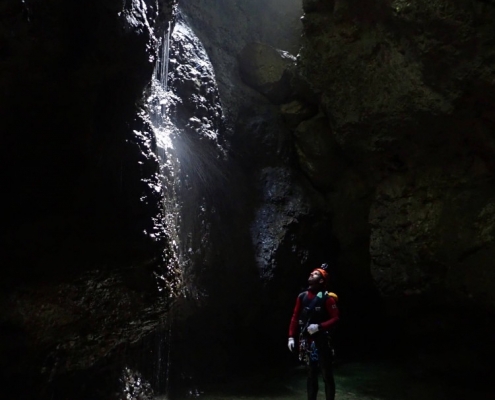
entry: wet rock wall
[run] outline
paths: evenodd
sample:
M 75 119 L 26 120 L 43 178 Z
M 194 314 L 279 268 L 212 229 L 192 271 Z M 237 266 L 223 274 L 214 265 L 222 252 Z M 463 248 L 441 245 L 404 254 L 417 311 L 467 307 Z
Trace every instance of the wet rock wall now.
M 192 212 L 185 224 L 196 231 L 191 249 L 202 249 L 190 258 L 200 260 L 185 318 L 177 333 L 178 348 L 189 348 L 188 337 L 196 340 L 187 370 L 200 370 L 212 349 L 200 345 L 204 341 L 217 342 L 214 373 L 226 377 L 235 359 L 265 361 L 267 348 L 275 358 L 287 353 L 279 338 L 284 336 L 294 297 L 312 267 L 329 260 L 344 316 L 361 318 L 359 328 L 342 326 L 353 346 L 368 345 L 362 332 L 377 324 L 377 295 L 393 299 L 387 308 L 418 341 L 410 348 L 427 347 L 426 336 L 438 338 L 458 323 L 453 305 L 461 303 L 465 321 L 483 324 L 494 303 L 492 286 L 493 142 L 494 117 L 492 3 L 471 0 L 440 2 L 408 1 L 303 1 L 304 17 L 300 26 L 300 2 L 217 2 L 202 0 L 182 3 L 184 20 L 194 29 L 212 63 L 219 88 L 212 82 L 213 74 L 188 61 L 202 51 L 195 40 L 176 45 L 176 72 L 170 76 L 179 100 L 172 108 L 175 120 L 183 131 L 193 180 L 183 183 L 199 204 L 189 204 L 190 210 L 205 206 L 204 214 Z M 67 396 L 84 381 L 98 382 L 99 372 L 112 363 L 114 372 L 127 361 L 128 347 L 161 326 L 168 305 L 158 293 L 153 272 L 160 272 L 168 240 L 159 225 L 161 196 L 152 134 L 140 100 L 152 73 L 156 41 L 167 25 L 174 2 L 91 2 L 83 6 L 55 1 L 3 2 L 0 39 L 2 103 L 7 151 L 3 159 L 9 215 L 2 234 L 4 271 L 2 282 L 2 369 L 20 394 L 28 377 L 45 396 Z M 258 54 L 281 54 L 277 49 L 287 51 L 276 77 L 269 67 L 269 85 L 256 86 L 245 76 L 255 69 Z M 219 178 L 193 184 L 209 164 L 214 166 Z M 202 298 L 201 287 L 209 289 L 209 310 L 196 307 Z M 106 398 L 88 386 L 79 397 Z M 488 336 L 477 330 L 475 341 L 486 344 Z M 127 384 L 134 385 L 138 375 L 128 372 Z M 107 389 L 119 378 L 109 373 Z M 261 337 L 265 347 L 248 340 Z M 447 346 L 461 348 L 454 339 Z M 251 343 L 237 353 L 240 343 Z M 202 240 L 215 244 L 202 248 Z M 421 314 L 426 305 L 433 313 Z M 236 299 L 225 308 L 225 299 Z M 212 138 L 217 131 L 226 137 Z M 219 342 L 217 328 L 224 333 Z
M 332 220 L 332 229 L 338 241 L 338 269 L 343 305 L 350 305 L 355 317 L 370 298 L 378 298 L 369 288 L 377 288 L 380 297 L 350 331 L 353 343 L 366 342 L 368 323 L 381 321 L 369 316 L 377 312 L 395 316 L 391 325 L 377 325 L 391 344 L 412 348 L 415 357 L 433 360 L 447 374 L 459 374 L 461 368 L 448 361 L 450 352 L 457 352 L 466 363 L 466 374 L 486 374 L 493 349 L 490 337 L 495 303 L 493 297 L 493 268 L 490 261 L 493 251 L 491 210 L 493 201 L 493 114 L 495 99 L 492 19 L 495 11 L 493 3 L 478 1 L 383 1 L 373 2 L 355 1 L 304 1 L 304 36 L 298 60 L 298 73 L 310 87 L 311 91 L 297 89 L 300 99 L 317 101 L 325 127 L 300 135 L 300 128 L 294 129 L 300 166 L 326 199 Z M 317 135 L 319 143 L 327 142 L 325 158 L 330 165 L 318 164 L 306 142 L 315 143 L 310 135 Z
M 489 21 L 494 11 L 492 4 L 477 1 L 453 2 L 378 2 L 373 7 L 357 1 L 335 1 L 332 7 L 321 7 L 325 2 L 307 2 L 303 22 L 305 33 L 298 68 L 311 83 L 327 120 L 330 134 L 350 166 L 365 186 L 363 191 L 370 206 L 369 215 L 363 215 L 362 225 L 370 224 L 370 265 L 374 280 L 383 294 L 400 295 L 446 289 L 462 297 L 476 298 L 480 303 L 493 306 L 492 291 L 483 283 L 493 270 L 483 259 L 490 254 L 491 208 L 493 194 L 489 183 L 493 176 L 491 161 L 493 121 L 493 36 Z M 338 191 L 330 196 L 337 201 L 341 196 Z M 347 222 L 354 221 L 349 209 Z M 339 190 L 350 184 L 341 181 Z
M 494 6 L 489 2 L 470 1 L 450 2 L 365 2 L 357 1 L 303 1 L 303 37 L 295 69 L 287 66 L 292 92 L 276 91 L 283 101 L 271 95 L 284 74 L 277 75 L 282 58 L 273 61 L 270 55 L 285 47 L 273 37 L 270 43 L 243 19 L 237 34 L 226 39 L 222 32 L 243 12 L 225 7 L 230 22 L 223 22 L 213 6 L 205 19 L 198 12 L 206 2 L 184 7 L 210 52 L 233 127 L 232 152 L 246 158 L 243 167 L 249 174 L 255 211 L 252 228 L 257 264 L 275 296 L 269 300 L 278 310 L 288 306 L 290 292 L 316 262 L 331 261 L 334 288 L 341 296 L 347 345 L 368 350 L 374 340 L 385 337 L 391 343 L 409 340 L 420 347 L 444 338 L 448 346 L 466 348 L 469 339 L 465 331 L 451 342 L 454 321 L 451 309 L 459 304 L 484 347 L 490 342 L 483 322 L 493 313 L 491 253 L 492 154 L 493 108 L 493 30 L 489 29 Z M 217 21 L 219 28 L 206 30 L 206 21 Z M 238 68 L 233 68 L 235 54 Z
M 142 102 L 144 91 L 152 75 L 157 42 L 172 16 L 176 1 L 105 1 L 76 2 L 27 0 L 2 2 L 0 22 L 0 103 L 2 111 L 2 133 L 5 149 L 2 165 L 6 210 L 2 229 L 1 328 L 2 375 L 9 398 L 43 398 L 109 398 L 109 391 L 118 390 L 118 371 L 99 386 L 88 384 L 97 381 L 98 372 L 112 365 L 115 372 L 126 362 L 127 349 L 161 325 L 169 303 L 163 295 L 170 290 L 171 284 L 156 281 L 155 276 L 167 266 L 166 250 L 169 240 L 160 224 L 162 196 L 157 175 L 158 165 L 154 152 L 155 144 Z
M 182 2 L 181 8 L 185 18 L 202 42 L 215 70 L 221 100 L 226 118 L 226 133 L 231 181 L 229 188 L 230 205 L 235 211 L 235 230 L 242 235 L 242 242 L 228 241 L 222 248 L 231 254 L 224 260 L 224 270 L 238 275 L 240 269 L 250 271 L 254 283 L 250 292 L 246 294 L 251 301 L 242 312 L 247 316 L 240 324 L 251 332 L 251 338 L 264 339 L 243 357 L 245 361 L 268 354 L 277 353 L 270 360 L 284 359 L 286 355 L 282 346 L 275 345 L 285 334 L 293 298 L 306 278 L 307 265 L 320 261 L 327 249 L 321 244 L 331 237 L 326 217 L 314 217 L 325 205 L 303 175 L 293 167 L 296 162 L 293 140 L 279 109 L 279 104 L 289 98 L 291 93 L 289 74 L 283 71 L 292 69 L 299 46 L 301 7 L 300 1 L 281 2 L 277 1 L 262 2 L 217 1 L 204 0 L 196 2 Z M 243 291 L 246 284 L 242 281 L 233 287 Z M 260 332 L 267 324 L 273 326 L 272 330 Z M 266 363 L 266 358 L 257 362 Z

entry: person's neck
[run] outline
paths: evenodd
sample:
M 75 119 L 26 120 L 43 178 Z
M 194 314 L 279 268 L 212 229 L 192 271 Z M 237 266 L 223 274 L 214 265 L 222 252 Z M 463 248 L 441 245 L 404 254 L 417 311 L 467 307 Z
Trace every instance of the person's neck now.
M 308 289 L 308 291 L 312 292 L 312 293 L 316 294 L 324 289 L 322 287 L 318 285 L 316 286 L 310 285 Z

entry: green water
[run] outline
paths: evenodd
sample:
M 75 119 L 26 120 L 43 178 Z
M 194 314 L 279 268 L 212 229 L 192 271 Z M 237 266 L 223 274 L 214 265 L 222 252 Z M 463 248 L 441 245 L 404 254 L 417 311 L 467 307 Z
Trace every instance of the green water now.
M 495 389 L 480 385 L 475 382 L 468 383 L 445 377 L 429 375 L 419 371 L 413 371 L 407 365 L 389 362 L 351 362 L 335 366 L 335 377 L 337 389 L 336 400 L 464 400 L 468 399 L 479 400 L 495 400 Z M 274 400 L 306 400 L 305 381 L 306 373 L 304 367 L 298 367 L 284 373 L 283 377 L 275 372 L 206 388 L 197 396 L 189 396 L 188 399 L 195 398 L 206 400 L 239 400 L 243 399 Z M 320 389 L 319 400 L 324 399 L 323 384 L 320 379 Z M 159 399 L 165 400 L 166 396 Z

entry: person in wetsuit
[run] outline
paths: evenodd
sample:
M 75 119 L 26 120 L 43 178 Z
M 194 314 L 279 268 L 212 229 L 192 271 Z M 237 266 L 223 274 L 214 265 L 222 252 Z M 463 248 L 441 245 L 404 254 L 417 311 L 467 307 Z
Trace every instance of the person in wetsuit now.
M 329 293 L 325 291 L 328 275 L 324 268 L 318 268 L 312 271 L 308 279 L 309 289 L 298 295 L 289 327 L 289 335 L 288 344 L 289 350 L 293 352 L 297 338 L 299 353 L 299 358 L 307 364 L 307 400 L 316 400 L 318 391 L 318 375 L 321 370 L 325 386 L 325 400 L 335 400 L 335 383 L 333 373 L 333 351 L 330 339 L 331 333 L 339 319 L 339 312 L 336 304 L 337 296 L 333 293 Z

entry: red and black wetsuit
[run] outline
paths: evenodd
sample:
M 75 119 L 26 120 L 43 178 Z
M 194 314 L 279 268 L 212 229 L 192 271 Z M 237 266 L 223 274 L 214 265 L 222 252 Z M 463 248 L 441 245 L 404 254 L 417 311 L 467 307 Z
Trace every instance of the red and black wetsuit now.
M 326 299 L 323 299 L 316 304 L 314 308 L 321 307 L 325 309 L 312 313 L 314 314 L 310 319 L 310 323 L 317 323 L 319 326 L 319 331 L 328 331 L 333 328 L 339 319 L 339 312 L 334 298 L 330 296 L 326 296 Z M 309 306 L 309 305 L 317 294 L 317 292 L 309 290 L 301 293 L 297 298 L 289 328 L 289 337 L 297 338 L 299 334 L 299 324 L 304 308 Z
M 325 385 L 325 400 L 335 400 L 335 383 L 333 375 L 333 357 L 332 350 L 329 344 L 328 333 L 335 326 L 339 319 L 339 312 L 334 298 L 327 294 L 323 295 L 321 299 L 314 300 L 318 293 L 315 291 L 308 290 L 300 294 L 297 298 L 289 328 L 289 337 L 298 338 L 300 326 L 307 326 L 314 323 L 318 324 L 319 330 L 315 334 L 310 335 L 306 332 L 301 332 L 311 341 L 315 343 L 318 353 L 318 361 L 310 361 L 308 365 L 307 392 L 308 396 L 308 400 L 316 400 L 318 389 L 318 372 L 321 370 Z

